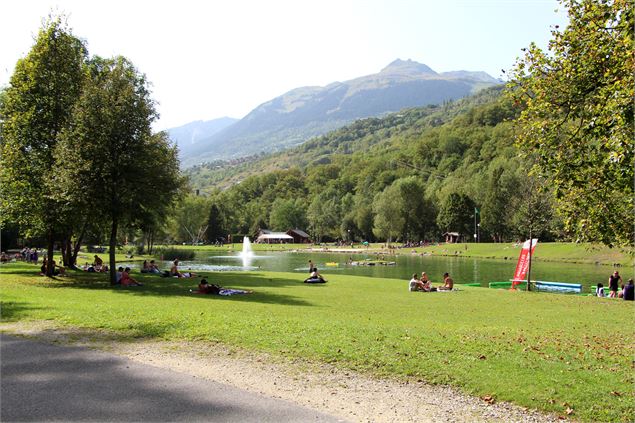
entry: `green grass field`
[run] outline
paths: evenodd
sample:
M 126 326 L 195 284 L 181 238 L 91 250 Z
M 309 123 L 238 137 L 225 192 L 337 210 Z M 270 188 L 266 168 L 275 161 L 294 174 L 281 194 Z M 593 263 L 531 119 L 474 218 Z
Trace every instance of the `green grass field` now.
M 300 274 L 259 272 L 210 274 L 209 280 L 227 287 L 253 289 L 254 294 L 229 297 L 203 296 L 189 293 L 199 279 L 179 279 L 135 274 L 144 287 L 124 288 L 107 286 L 105 275 L 71 272 L 68 277 L 53 279 L 36 276 L 36 266 L 14 263 L 1 266 L 2 322 L 52 320 L 61 325 L 118 333 L 122 338 L 135 337 L 215 341 L 242 348 L 272 353 L 279 356 L 308 358 L 382 377 L 422 380 L 432 383 L 453 385 L 473 395 L 493 395 L 496 399 L 563 415 L 568 407 L 573 410 L 571 417 L 587 421 L 631 421 L 635 411 L 633 401 L 633 303 L 609 299 L 464 287 L 458 293 L 408 293 L 406 281 L 335 275 L 324 285 L 304 285 Z

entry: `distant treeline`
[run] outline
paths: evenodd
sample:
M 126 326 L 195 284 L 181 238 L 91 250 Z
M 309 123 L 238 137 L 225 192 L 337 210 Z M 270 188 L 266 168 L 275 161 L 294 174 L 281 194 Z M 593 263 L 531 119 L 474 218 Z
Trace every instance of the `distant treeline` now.
M 439 240 L 443 232 L 459 232 L 464 240 L 471 240 L 477 231 L 482 241 L 501 241 L 528 237 L 531 225 L 533 235 L 549 240 L 566 238 L 554 210 L 552 194 L 545 182 L 527 173 L 532 163 L 525 163 L 514 144 L 513 121 L 520 111 L 502 96 L 502 87 L 495 87 L 458 102 L 407 110 L 380 118 L 368 118 L 314 139 L 292 150 L 241 164 L 233 163 L 231 167 L 200 167 L 190 174 L 192 184 L 210 195 L 205 201 L 210 210 L 206 223 L 208 240 L 213 240 L 229 233 L 255 234 L 261 227 L 274 230 L 305 229 L 317 241 L 326 239 L 388 241 Z M 204 184 L 211 179 L 225 189 Z

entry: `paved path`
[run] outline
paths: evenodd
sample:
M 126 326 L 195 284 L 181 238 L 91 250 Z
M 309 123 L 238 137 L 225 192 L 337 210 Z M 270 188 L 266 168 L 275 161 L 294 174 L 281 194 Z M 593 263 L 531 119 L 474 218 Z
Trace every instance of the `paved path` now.
M 133 362 L 114 355 L 90 350 L 85 348 L 56 346 L 0 334 L 1 387 L 0 392 L 0 422 L 21 421 L 201 421 L 224 422 L 338 422 L 337 418 L 283 401 L 264 397 L 229 386 L 185 374 Z

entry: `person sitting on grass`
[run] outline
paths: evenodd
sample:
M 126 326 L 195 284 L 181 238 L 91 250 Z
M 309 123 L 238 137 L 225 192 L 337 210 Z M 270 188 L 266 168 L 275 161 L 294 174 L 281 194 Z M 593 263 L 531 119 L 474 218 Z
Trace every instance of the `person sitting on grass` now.
M 182 272 L 184 273 L 179 272 L 178 268 L 179 260 L 175 259 L 172 264 L 170 271 L 170 276 L 181 278 L 188 278 L 197 276 L 193 273 L 191 272 Z
M 444 285 L 438 287 L 437 290 L 444 291 L 450 291 L 453 289 L 453 285 L 454 283 L 452 278 L 450 278 L 449 273 L 445 272 L 443 276 L 444 280 Z
M 326 281 L 318 271 L 317 267 L 313 267 L 313 271 L 311 273 L 310 278 L 314 279 L 318 279 L 322 282 L 326 282 Z
M 115 284 L 121 284 L 122 275 L 124 271 L 124 269 L 123 267 L 119 267 L 115 273 L 115 277 L 116 281 Z
M 156 265 L 154 260 L 151 260 L 149 264 L 149 272 L 151 273 L 160 274 L 161 272 L 157 265 Z
M 421 276 L 420 281 L 423 285 L 423 290 L 426 292 L 436 291 L 436 288 L 431 287 L 431 282 L 428 277 L 426 273 L 427 272 L 422 272 Z
M 634 282 L 632 278 L 630 278 L 624 288 L 623 295 L 623 299 L 629 301 L 634 301 L 635 297 L 635 289 Z
M 53 271 L 52 276 L 65 275 L 65 268 L 56 264 L 56 261 L 53 261 Z M 48 261 L 49 260 L 44 259 L 40 270 L 42 275 L 47 275 Z
M 141 270 L 139 271 L 142 273 L 150 273 L 150 266 L 147 260 L 144 260 L 142 266 Z
M 323 283 L 327 282 L 319 273 L 317 268 L 313 267 L 310 274 L 309 278 L 305 279 L 303 283 Z
M 607 296 L 605 294 L 604 288 L 602 283 L 598 283 L 596 289 L 596 296 L 599 297 L 603 297 Z
M 130 276 L 130 272 L 131 270 L 128 266 L 122 273 L 120 282 L 122 286 L 143 286 L 142 284 L 138 282 Z
M 93 265 L 94 269 L 98 272 L 100 272 L 104 271 L 103 268 L 103 261 L 98 255 L 94 255 L 94 261 Z
M 418 278 L 417 272 L 412 275 L 412 279 L 409 282 L 409 291 L 412 292 L 420 291 L 424 291 L 424 285 Z

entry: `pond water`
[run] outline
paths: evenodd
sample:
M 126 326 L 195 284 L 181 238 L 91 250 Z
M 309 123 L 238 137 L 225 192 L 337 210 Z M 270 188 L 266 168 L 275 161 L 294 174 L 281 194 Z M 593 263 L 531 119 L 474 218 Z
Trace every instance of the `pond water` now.
M 477 282 L 484 286 L 493 281 L 509 281 L 513 276 L 517 259 L 503 260 L 476 259 L 472 258 L 407 255 L 384 257 L 388 261 L 394 261 L 395 265 L 356 266 L 347 264 L 350 255 L 339 253 L 276 252 L 254 252 L 252 257 L 241 258 L 238 253 L 199 252 L 195 260 L 181 262 L 180 268 L 209 272 L 220 271 L 255 271 L 259 270 L 289 272 L 297 272 L 300 280 L 308 271 L 308 260 L 312 260 L 321 273 L 327 277 L 331 274 L 343 274 L 409 280 L 413 273 L 426 272 L 433 282 L 440 283 L 444 272 L 448 272 L 457 284 Z M 532 265 L 532 280 L 551 281 L 574 283 L 582 283 L 587 293 L 590 286 L 600 282 L 605 283 L 613 269 L 608 266 L 534 261 Z M 377 254 L 357 254 L 351 258 L 357 262 L 366 259 L 377 260 Z M 170 264 L 166 262 L 163 267 L 168 268 Z

